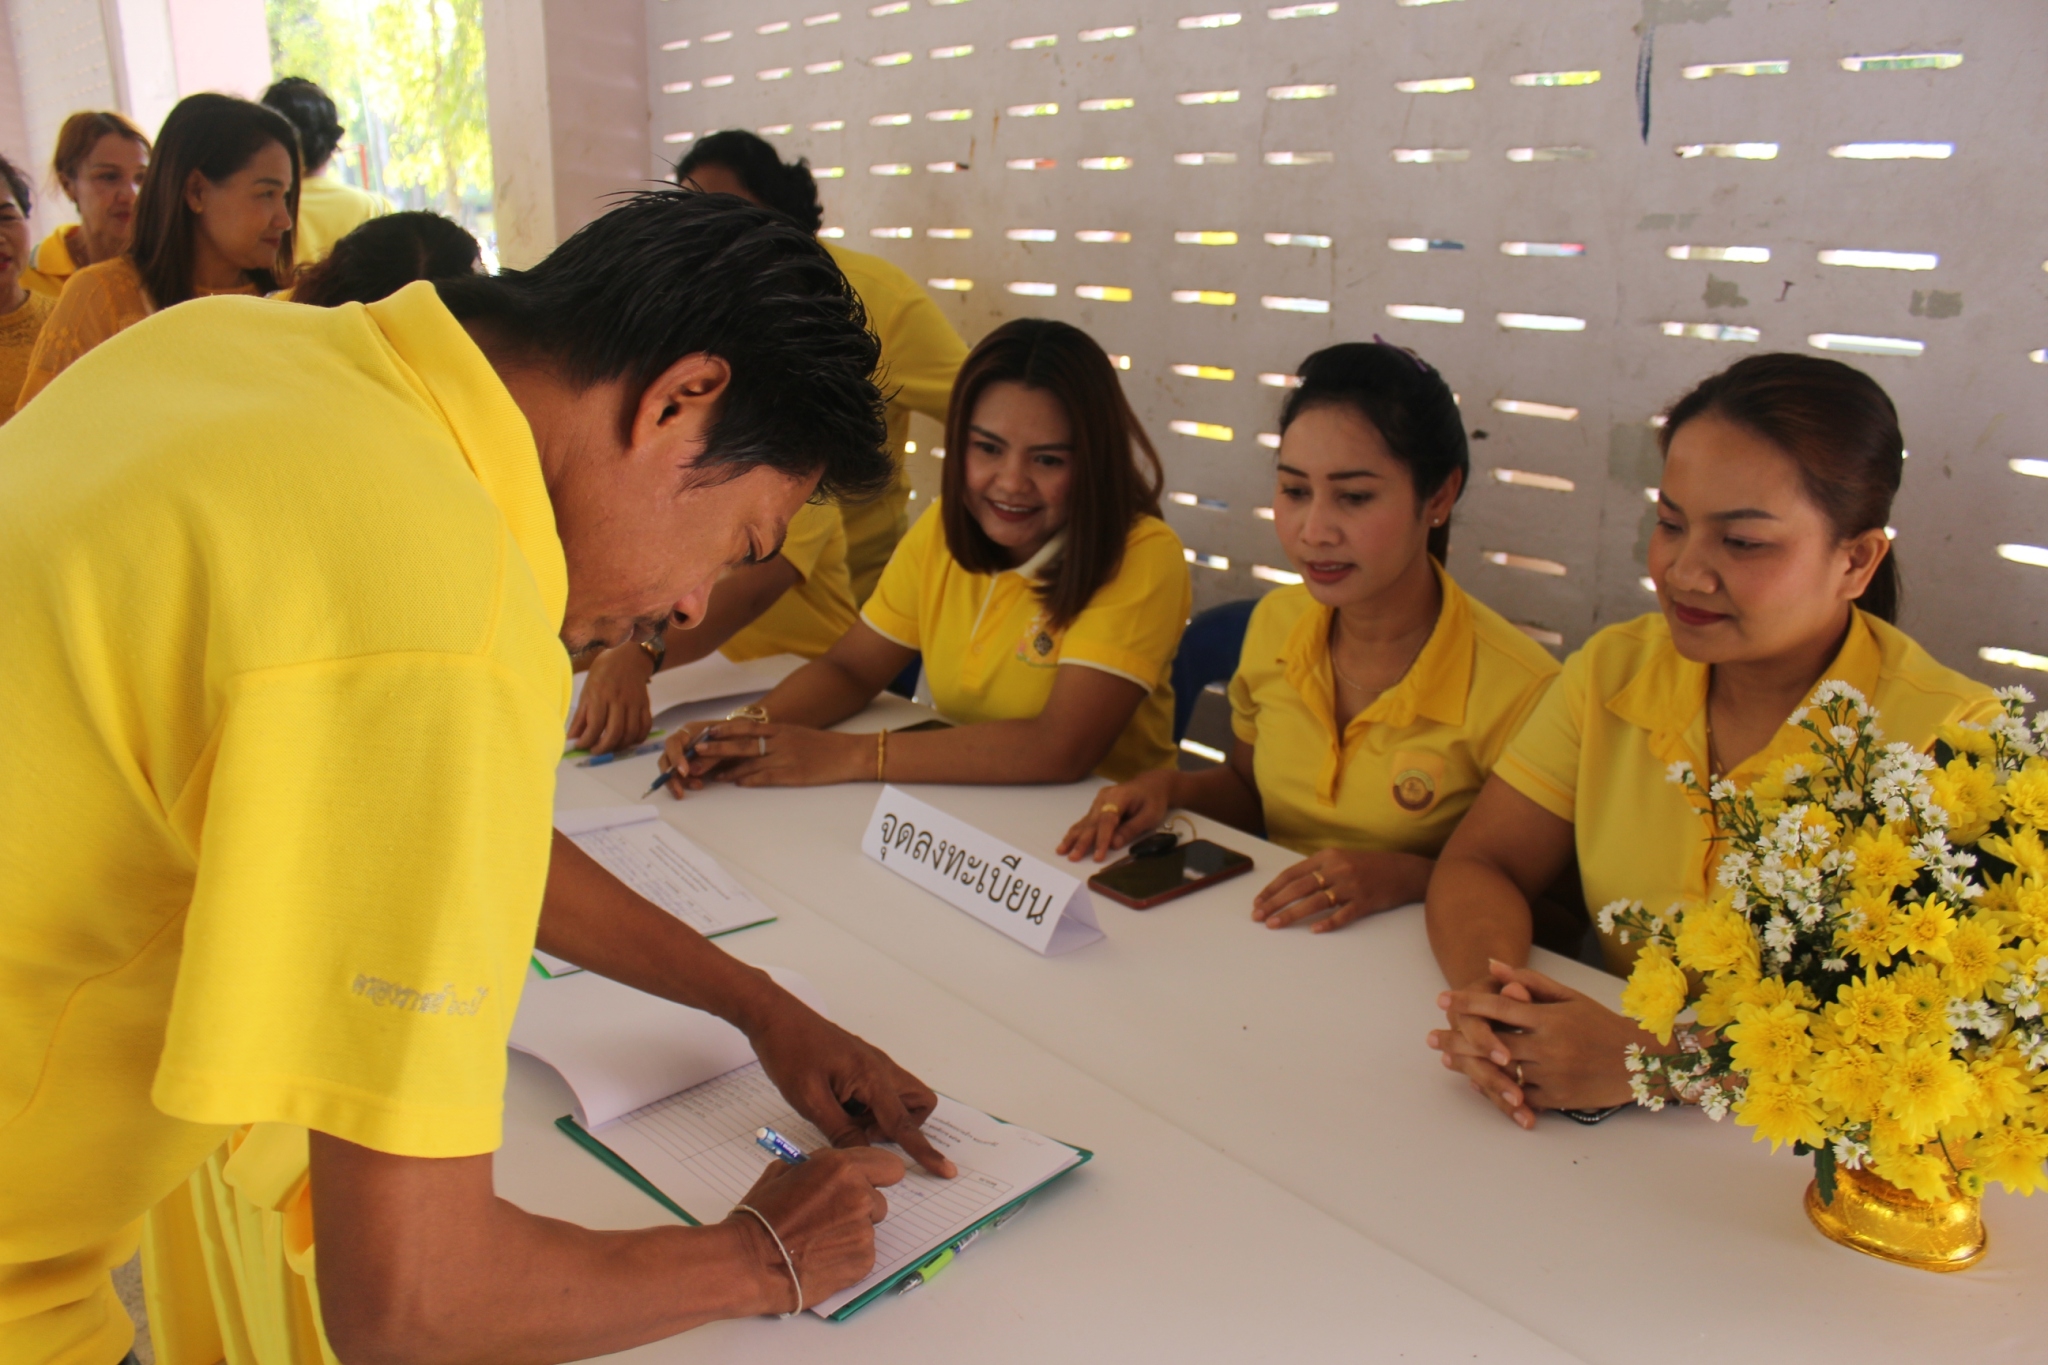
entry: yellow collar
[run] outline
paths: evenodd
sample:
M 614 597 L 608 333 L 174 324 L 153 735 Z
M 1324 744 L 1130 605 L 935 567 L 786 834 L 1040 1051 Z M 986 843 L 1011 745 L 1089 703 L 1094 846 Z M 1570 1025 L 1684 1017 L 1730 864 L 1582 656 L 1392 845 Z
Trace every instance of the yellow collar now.
M 68 233 L 71 227 L 57 227 L 38 247 L 34 255 L 34 268 L 54 277 L 67 277 L 78 270 L 79 266 L 69 250 Z
M 1616 716 L 1648 732 L 1651 750 L 1664 762 L 1687 761 L 1703 775 L 1708 771 L 1704 720 L 1709 666 L 1686 659 L 1677 652 L 1666 627 L 1641 669 L 1606 705 Z M 1870 698 L 1875 696 L 1882 660 L 1880 645 L 1863 611 L 1855 608 L 1845 640 L 1821 678 L 1846 682 Z M 1811 742 L 1812 735 L 1788 723 L 1781 726 L 1769 744 L 1724 776 L 1743 783 L 1780 755 L 1803 751 Z
M 464 453 L 467 463 L 506 521 L 536 581 L 544 607 L 558 627 L 564 617 L 569 584 L 566 563 L 532 430 L 512 397 L 473 340 L 441 302 L 432 284 L 421 280 L 366 308 L 371 318 L 419 386 L 439 410 Z
M 1442 567 L 1433 563 L 1442 596 L 1440 614 L 1422 649 L 1403 677 L 1352 718 L 1341 737 L 1337 734 L 1334 683 L 1329 643 L 1333 610 L 1318 603 L 1298 620 L 1285 640 L 1280 658 L 1286 679 L 1325 728 L 1331 742 L 1318 783 L 1318 795 L 1325 804 L 1333 804 L 1343 776 L 1344 751 L 1350 740 L 1373 725 L 1408 726 L 1421 717 L 1452 726 L 1464 723 L 1476 645 L 1469 599 Z

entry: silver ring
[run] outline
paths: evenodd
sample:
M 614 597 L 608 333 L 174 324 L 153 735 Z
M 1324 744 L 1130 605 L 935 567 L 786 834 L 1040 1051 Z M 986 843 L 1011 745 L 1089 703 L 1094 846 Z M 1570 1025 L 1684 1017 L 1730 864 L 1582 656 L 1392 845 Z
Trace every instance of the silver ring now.
M 758 753 L 761 756 L 765 756 L 769 752 L 765 735 L 757 737 Z

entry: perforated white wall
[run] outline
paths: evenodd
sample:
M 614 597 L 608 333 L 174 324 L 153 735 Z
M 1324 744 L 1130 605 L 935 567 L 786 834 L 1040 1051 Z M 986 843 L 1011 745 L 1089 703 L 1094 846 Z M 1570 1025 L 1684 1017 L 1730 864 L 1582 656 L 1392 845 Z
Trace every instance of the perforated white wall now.
M 831 0 L 652 0 L 649 23 L 655 155 L 673 159 L 692 137 L 723 127 L 753 128 L 818 169 L 830 229 L 925 279 L 970 341 L 1004 318 L 1037 313 L 1073 320 L 1129 361 L 1127 389 L 1169 466 L 1170 518 L 1195 553 L 1198 605 L 1260 592 L 1283 563 L 1261 510 L 1270 500 L 1276 377 L 1320 345 L 1381 334 L 1428 355 L 1458 389 L 1473 439 L 1475 481 L 1454 522 L 1452 567 L 1470 588 L 1559 649 L 1653 605 L 1639 580 L 1656 460 L 1650 417 L 1697 379 L 1755 349 L 1823 349 L 1869 369 L 1901 404 L 1911 455 L 1895 521 L 1913 631 L 1947 661 L 1993 680 L 2025 679 L 1996 650 L 2048 656 L 2047 568 L 2028 565 L 2027 547 L 2047 543 L 2048 464 L 2032 465 L 2048 384 L 2048 249 L 2041 130 L 2048 125 L 2048 6 L 2004 0 L 1812 0 L 1337 0 L 1204 12 L 1222 0 L 901 0 L 828 9 Z

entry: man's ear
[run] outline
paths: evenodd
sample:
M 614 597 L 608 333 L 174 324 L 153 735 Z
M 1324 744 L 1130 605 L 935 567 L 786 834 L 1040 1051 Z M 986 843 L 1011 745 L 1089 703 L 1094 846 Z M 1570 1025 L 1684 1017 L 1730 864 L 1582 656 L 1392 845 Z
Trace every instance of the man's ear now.
M 677 438 L 701 448 L 716 417 L 731 380 L 730 366 L 723 357 L 701 352 L 682 356 L 653 380 L 640 397 L 632 418 L 628 447 L 636 450 L 656 444 L 671 447 Z

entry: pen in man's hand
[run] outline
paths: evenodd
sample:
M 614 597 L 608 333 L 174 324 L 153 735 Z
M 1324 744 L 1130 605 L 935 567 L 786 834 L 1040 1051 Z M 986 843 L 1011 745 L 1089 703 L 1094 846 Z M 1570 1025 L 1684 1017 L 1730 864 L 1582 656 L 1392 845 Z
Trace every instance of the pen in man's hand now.
M 643 795 L 643 800 L 661 790 L 673 778 L 686 773 L 687 764 L 694 755 L 695 747 L 708 731 L 703 731 L 691 737 L 686 743 L 681 754 L 682 761 L 677 767 L 661 771 L 653 783 Z

